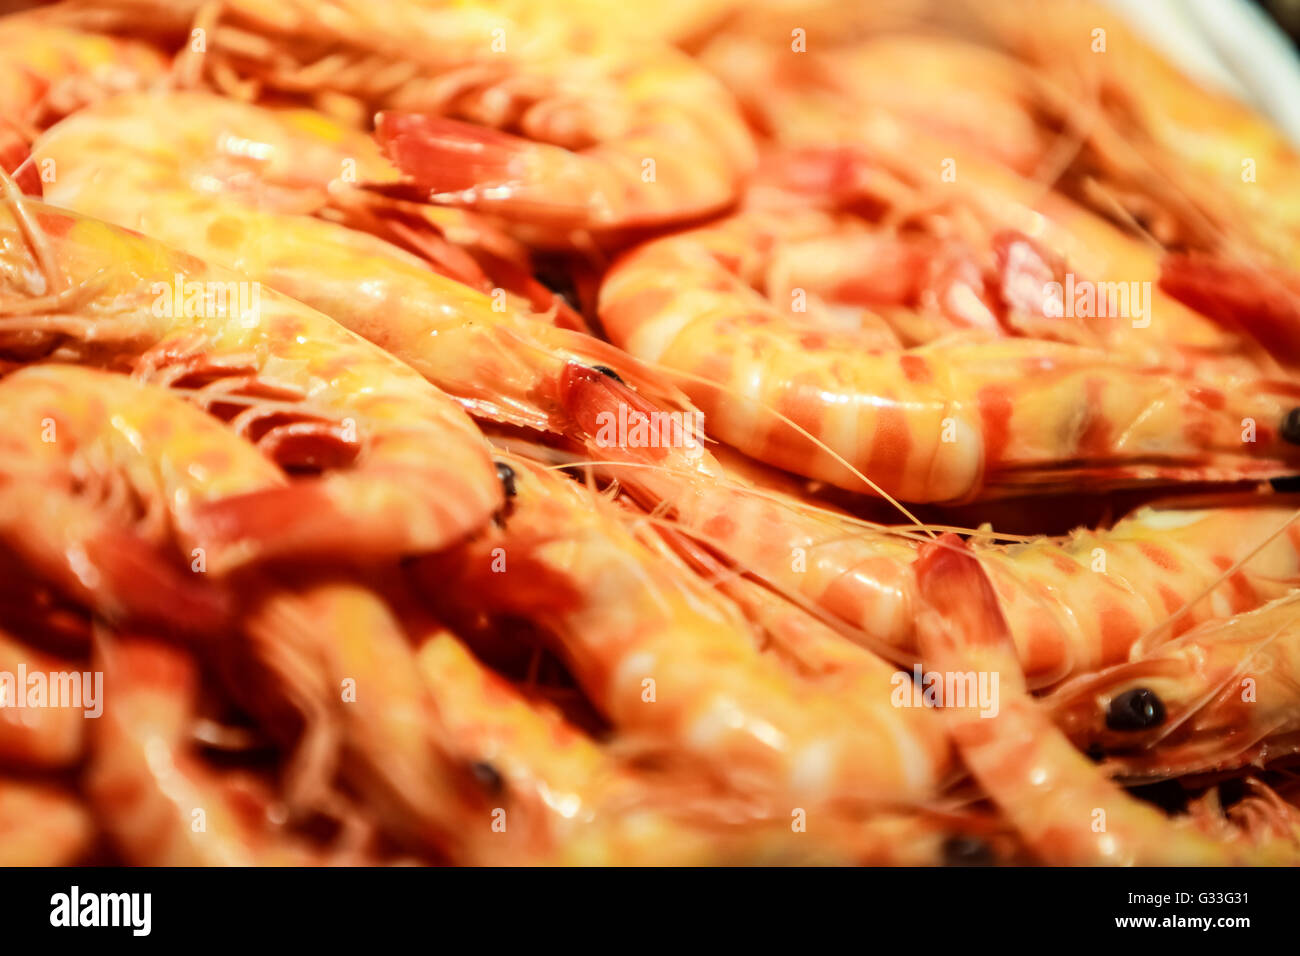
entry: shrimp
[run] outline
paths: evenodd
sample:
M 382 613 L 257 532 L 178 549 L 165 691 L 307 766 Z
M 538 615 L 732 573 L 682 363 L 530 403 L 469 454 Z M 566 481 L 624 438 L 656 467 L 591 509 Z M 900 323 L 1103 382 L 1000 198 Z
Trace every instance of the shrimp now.
M 166 74 L 166 60 L 160 52 L 143 43 L 43 24 L 31 16 L 6 16 L 4 33 L 0 38 L 0 166 L 7 171 L 16 171 L 27 157 L 29 144 L 41 130 L 86 104 L 125 90 L 142 88 L 161 79 Z M 41 187 L 40 169 L 30 165 L 17 174 L 19 183 L 27 193 L 39 195 Z
M 597 75 L 613 87 L 610 95 L 627 115 L 622 129 L 577 150 L 427 113 L 384 111 L 377 116 L 376 134 L 386 153 L 430 201 L 487 212 L 538 226 L 544 231 L 533 240 L 563 247 L 575 243 L 574 234 L 669 225 L 717 213 L 732 203 L 755 162 L 753 145 L 731 97 L 714 79 L 684 55 L 667 49 L 620 58 L 615 67 L 602 67 Z
M 910 349 L 883 348 L 870 331 L 812 327 L 749 288 L 732 267 L 733 230 L 745 228 L 733 221 L 652 241 L 626 255 L 610 269 L 601 288 L 598 312 L 611 339 L 639 358 L 680 372 L 686 393 L 708 418 L 711 434 L 761 461 L 854 491 L 872 490 L 913 502 L 958 502 L 999 495 L 1058 492 L 1083 478 L 1103 488 L 1173 481 L 1276 477 L 1292 471 L 1300 457 L 1279 432 L 1299 393 L 1286 382 L 1202 381 L 1112 358 L 1100 349 L 1022 338 L 934 343 Z
M 1290 182 L 1300 170 L 1300 156 L 1274 125 L 1231 96 L 1211 90 L 1184 74 L 1144 41 L 1119 16 L 1092 2 L 1053 4 L 1052 15 L 1030 30 L 1025 16 L 1036 4 L 1022 2 L 980 6 L 976 18 L 988 40 L 1027 62 L 1058 87 L 1057 99 L 1042 104 L 1049 117 L 1083 127 L 1084 147 L 1073 159 L 1074 173 L 1100 181 L 1110 201 L 1142 221 L 1151 221 L 1161 241 L 1185 248 L 1219 249 L 1294 266 L 1300 249 L 1300 208 L 1289 190 L 1268 185 Z M 1097 103 L 1096 115 L 1081 119 L 1070 115 L 1078 101 Z M 1094 50 L 1096 36 L 1104 36 L 1105 56 Z
M 413 179 L 416 190 L 438 202 L 491 211 L 535 226 L 535 238 L 566 248 L 588 231 L 666 224 L 712 213 L 731 202 L 754 161 L 753 143 L 732 97 L 708 72 L 668 44 L 620 37 L 615 17 L 548 17 L 546 5 L 512 4 L 487 6 L 404 3 L 390 6 L 379 15 L 363 2 L 334 2 L 327 17 L 303 1 L 275 4 L 236 0 L 203 25 L 211 34 L 199 66 L 227 90 L 238 93 L 245 84 L 322 98 L 322 92 L 360 102 L 362 113 L 382 109 L 378 131 L 388 153 Z M 68 21 L 126 26 L 142 15 L 179 36 L 195 22 L 204 5 L 115 0 L 72 5 Z
M 1032 93 L 1036 85 L 1035 73 L 1009 56 L 961 38 L 938 34 L 886 33 L 864 37 L 825 30 L 815 38 L 816 56 L 792 55 L 789 26 L 771 30 L 728 29 L 705 46 L 700 58 L 742 101 L 762 133 L 783 142 L 825 142 L 829 136 L 847 142 L 847 132 L 886 131 L 898 126 L 922 129 L 935 138 L 981 155 L 1022 175 L 1031 176 L 1043 162 L 1055 139 L 1037 120 Z
M 8 679 L 0 679 L 0 765 L 42 768 L 63 768 L 76 764 L 84 750 L 87 707 L 62 706 L 60 701 L 42 700 L 42 706 L 27 706 L 28 687 L 23 678 L 14 675 L 40 676 L 43 681 L 52 680 L 52 675 L 69 674 L 83 669 L 76 662 L 37 651 L 0 632 L 0 673 Z
M 289 483 L 277 467 L 215 419 L 174 396 L 117 375 L 77 367 L 43 366 L 24 368 L 0 380 L 0 414 L 9 425 L 0 439 L 0 536 L 33 572 L 109 621 L 132 620 L 189 632 L 214 633 L 229 625 L 233 609 L 228 594 L 206 585 L 193 569 L 202 566 L 202 511 L 209 502 L 281 490 Z
M 431 271 L 406 252 L 374 236 L 308 216 L 346 161 L 359 162 L 358 174 L 383 176 L 382 160 L 358 150 L 343 129 L 308 111 L 274 112 L 194 92 L 128 96 L 79 113 L 52 130 L 34 146 L 38 159 L 52 159 L 62 172 L 47 194 L 50 201 L 145 233 L 247 275 L 320 310 L 414 368 L 480 419 L 557 433 L 569 431 L 558 396 L 562 374 L 570 362 L 608 367 L 671 407 L 683 403 L 679 393 L 607 343 L 538 321 L 536 317 Z M 114 191 L 99 187 L 106 178 L 118 183 Z
M 476 614 L 485 601 L 499 613 L 527 616 L 551 633 L 580 685 L 622 736 L 650 752 L 681 747 L 729 786 L 779 807 L 784 799 L 816 805 L 842 800 L 904 802 L 930 795 L 944 770 L 946 746 L 925 713 L 891 706 L 894 669 L 864 654 L 858 673 L 845 673 L 844 693 L 801 681 L 777 660 L 759 652 L 750 625 L 736 608 L 645 547 L 606 503 L 577 485 L 516 458 L 501 456 L 512 473 L 515 492 L 504 528 L 489 531 L 446 560 L 425 559 L 419 579 L 444 613 Z M 473 610 L 460 603 L 468 593 L 475 596 Z
M 85 787 L 100 826 L 127 861 L 139 865 L 303 865 L 317 861 L 315 850 L 286 832 L 280 823 L 284 814 L 258 779 L 236 772 L 219 773 L 204 762 L 187 739 L 196 704 L 199 673 L 186 653 L 152 640 L 123 636 L 100 636 L 96 649 L 96 667 L 105 674 L 107 702 L 103 717 L 95 723 Z
M 1001 544 L 977 534 L 973 543 L 979 559 L 992 579 L 1032 686 L 1041 687 L 1124 660 L 1143 639 L 1171 636 L 1204 620 L 1246 611 L 1282 594 L 1300 578 L 1300 530 L 1288 498 L 1261 495 L 1229 506 L 1197 507 L 1158 503 L 1139 509 L 1107 528 Z M 591 467 L 629 489 L 647 507 L 658 508 L 676 529 L 777 591 L 809 608 L 848 638 L 903 664 L 915 662 L 917 598 L 911 566 L 926 526 L 891 526 L 867 522 L 764 483 L 744 480 L 700 445 L 662 441 L 646 448 L 615 437 L 600 441 L 599 416 L 610 407 L 622 406 L 627 420 L 651 420 L 657 409 L 621 383 L 589 369 L 573 367 L 566 377 L 563 395 L 570 414 L 598 439 L 586 446 Z
M 383 597 L 362 584 L 336 580 L 299 581 L 274 580 L 240 623 L 247 640 L 239 671 L 227 675 L 233 689 L 270 729 L 286 729 L 283 705 L 296 712 L 292 758 L 285 774 L 286 800 L 292 810 L 329 809 L 338 776 L 374 811 L 379 828 L 420 851 L 464 860 L 475 843 L 472 820 L 485 820 L 481 835 L 489 832 L 486 796 L 469 763 L 456 759 L 454 733 L 441 718 L 442 703 L 432 698 L 419 674 L 408 633 Z M 244 665 L 251 661 L 255 678 L 249 683 Z
M 1300 825 L 1293 821 L 1287 832 L 1265 843 L 1255 842 L 1247 831 L 1221 835 L 1216 839 L 1170 820 L 1154 807 L 1129 796 L 1107 778 L 1052 725 L 1047 710 L 1029 694 L 1018 663 L 1016 651 L 992 586 L 959 538 L 952 536 L 924 546 L 915 568 L 923 602 L 917 624 L 926 668 L 947 678 L 979 674 L 997 678 L 996 708 L 947 707 L 950 731 L 967 767 L 1016 829 L 1026 846 L 1040 859 L 1066 865 L 1128 864 L 1155 865 L 1295 864 L 1300 855 Z
M 94 834 L 93 822 L 84 805 L 72 795 L 55 786 L 12 779 L 0 779 L 0 866 L 72 866 L 88 853 Z
M 1157 114 L 1197 114 L 1199 100 L 1185 97 L 1188 84 L 1162 63 L 1157 67 L 1171 75 L 1143 82 L 1151 67 L 1117 68 L 1135 58 L 1157 60 L 1121 28 L 1105 56 L 1091 49 L 1094 29 L 1111 18 L 1088 7 L 1085 16 L 1026 17 L 1024 4 L 962 5 L 984 28 L 978 36 L 1001 50 L 928 32 L 861 36 L 861 29 L 834 32 L 815 57 L 791 55 L 786 33 L 727 31 L 702 56 L 743 102 L 767 137 L 786 149 L 864 150 L 907 171 L 923 201 L 956 198 L 998 228 L 1024 232 L 1071 264 L 1077 276 L 1152 283 L 1150 322 L 1125 339 L 1130 352 L 1167 344 L 1221 359 L 1241 349 L 1233 341 L 1262 346 L 1285 364 L 1295 364 L 1291 336 L 1268 335 L 1273 325 L 1295 330 L 1296 294 L 1275 265 L 1295 259 L 1266 252 L 1279 246 L 1278 238 L 1253 238 L 1273 213 L 1262 206 L 1289 207 L 1242 173 L 1242 156 L 1270 169 L 1290 170 L 1295 162 L 1266 125 L 1240 142 L 1229 140 L 1213 177 L 1199 179 L 1175 159 L 1215 141 L 1215 123 L 1171 135 L 1162 150 L 1131 143 L 1142 108 L 1122 105 L 1156 87 L 1186 100 Z M 1257 209 L 1226 228 L 1195 206 L 1230 204 L 1239 195 Z M 1050 72 L 1061 62 L 1072 64 L 1088 79 L 1081 93 L 1075 78 Z M 1036 49 L 1037 70 L 1007 54 L 1026 44 Z M 836 187 L 841 193 L 854 184 L 841 165 Z M 960 74 L 960 91 L 934 77 Z M 1052 25 L 1045 32 L 1024 27 L 1040 19 Z M 1119 116 L 1112 124 L 1104 115 L 1117 101 Z M 1217 106 L 1209 102 L 1202 116 L 1216 116 Z M 1169 245 L 1203 254 L 1169 252 Z M 1224 309 L 1225 293 L 1238 309 Z
M 421 644 L 417 655 L 420 674 L 431 690 L 459 748 L 495 793 L 494 817 L 503 825 L 469 862 L 545 863 L 552 865 L 707 865 L 749 863 L 862 863 L 904 865 L 955 863 L 968 859 L 1011 858 L 1016 851 L 994 823 L 975 814 L 902 810 L 862 815 L 835 809 L 806 810 L 807 830 L 795 831 L 787 819 L 768 819 L 684 767 L 654 774 L 620 759 L 618 737 L 603 744 L 593 740 L 546 705 L 527 699 L 507 682 L 483 666 L 449 630 L 434 627 Z
M 1080 676 L 1056 689 L 1045 702 L 1059 727 L 1083 750 L 1106 758 L 1107 765 L 1128 777 L 1163 776 L 1230 769 L 1287 755 L 1300 746 L 1300 678 L 1300 628 L 1297 624 L 1297 595 L 1291 594 L 1249 612 L 1205 623 L 1136 660 Z
M 442 547 L 473 530 L 501 506 L 502 493 L 480 432 L 458 405 L 397 360 L 300 303 L 120 228 L 37 204 L 14 204 L 0 231 L 6 242 L 0 298 L 0 334 L 24 360 L 49 355 L 60 360 L 128 369 L 141 380 L 192 390 L 196 401 L 230 417 L 232 426 L 257 442 L 284 467 L 325 471 L 322 475 L 208 502 L 195 513 L 190 531 L 205 550 L 208 569 L 222 574 L 249 562 L 287 556 L 344 556 L 359 560 Z

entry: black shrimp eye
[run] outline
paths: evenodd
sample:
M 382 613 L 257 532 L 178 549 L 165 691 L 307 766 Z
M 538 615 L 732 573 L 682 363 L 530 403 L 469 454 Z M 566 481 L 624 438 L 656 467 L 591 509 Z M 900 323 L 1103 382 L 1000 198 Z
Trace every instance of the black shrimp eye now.
M 1103 761 L 1106 755 L 1103 746 L 1098 742 L 1095 741 L 1089 744 L 1085 752 L 1086 756 L 1094 763 L 1099 763 Z
M 993 850 L 987 842 L 975 836 L 961 834 L 950 836 L 945 840 L 942 850 L 944 866 L 990 866 L 996 862 Z
M 510 466 L 502 462 L 495 462 L 497 476 L 503 486 L 504 492 L 507 498 L 512 498 L 516 496 L 517 492 L 515 481 L 515 472 Z
M 1109 729 L 1126 731 L 1147 729 L 1158 725 L 1164 721 L 1166 714 L 1165 708 L 1159 697 L 1152 691 L 1146 688 L 1134 688 L 1119 695 L 1111 700 L 1106 712 L 1106 725 Z
M 1293 444 L 1300 444 L 1300 407 L 1296 407 L 1287 412 L 1281 423 L 1280 432 L 1282 438 Z
M 500 772 L 490 763 L 482 761 L 473 763 L 471 770 L 476 780 L 490 796 L 494 797 L 498 796 L 503 792 L 505 784 Z
M 614 380 L 621 384 L 626 384 L 622 378 L 612 369 L 606 366 L 600 365 L 592 366 L 593 370 Z M 1300 428 L 1300 424 L 1296 427 Z M 1300 409 L 1295 410 L 1300 412 Z M 1300 438 L 1297 442 L 1300 443 Z

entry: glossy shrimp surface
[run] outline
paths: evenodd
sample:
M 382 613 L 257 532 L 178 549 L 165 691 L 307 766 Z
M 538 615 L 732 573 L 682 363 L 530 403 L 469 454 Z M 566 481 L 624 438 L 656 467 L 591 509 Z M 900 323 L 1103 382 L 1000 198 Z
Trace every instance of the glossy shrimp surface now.
M 1294 146 L 1245 102 L 1201 88 L 1116 13 L 1084 0 L 965 2 L 498 0 L 51 0 L 0 18 L 0 864 L 185 866 L 1294 865 L 1300 860 L 1298 589 L 1300 585 L 1300 288 Z
M 559 392 L 562 373 L 570 362 L 610 366 L 670 403 L 678 394 L 604 342 L 555 327 L 497 289 L 491 295 L 462 281 L 464 273 L 438 274 L 406 250 L 383 239 L 313 215 L 325 197 L 339 192 L 345 172 L 354 179 L 383 178 L 393 171 L 369 142 L 324 116 L 308 111 L 271 111 L 201 93 L 168 93 L 123 97 L 77 114 L 40 139 L 35 147 L 37 158 L 54 161 L 65 172 L 46 194 L 51 201 L 159 238 L 209 261 L 232 268 L 308 304 L 401 359 L 480 418 L 564 434 L 574 426 L 561 415 Z M 120 184 L 109 192 L 98 186 L 107 178 Z
M 138 379 L 193 390 L 196 401 L 218 405 L 284 466 L 324 470 L 293 493 L 318 504 L 289 513 L 283 488 L 228 497 L 196 517 L 215 568 L 228 568 L 251 560 L 332 547 L 359 557 L 442 546 L 471 530 L 499 505 L 500 491 L 478 430 L 456 404 L 401 363 L 305 306 L 176 251 L 98 221 L 34 205 L 20 207 L 40 239 L 35 251 L 10 246 L 11 280 L 4 292 L 8 310 L 0 328 L 24 351 L 33 343 L 39 354 L 54 350 L 78 362 L 130 370 Z M 32 255 L 56 259 L 49 277 L 17 272 Z M 429 474 L 429 447 L 439 448 L 437 474 Z M 11 217 L 8 234 L 16 239 L 21 229 Z M 317 519 L 326 510 L 339 519 L 326 524 Z M 58 281 L 61 291 L 45 288 Z

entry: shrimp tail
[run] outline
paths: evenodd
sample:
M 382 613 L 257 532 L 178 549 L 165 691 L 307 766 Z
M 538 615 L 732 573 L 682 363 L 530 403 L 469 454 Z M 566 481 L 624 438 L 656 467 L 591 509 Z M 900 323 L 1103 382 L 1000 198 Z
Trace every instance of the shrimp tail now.
M 1178 253 L 1167 255 L 1161 263 L 1160 289 L 1230 330 L 1245 332 L 1280 362 L 1290 366 L 1300 365 L 1300 293 L 1290 281 L 1275 272 L 1201 253 Z
M 464 122 L 426 114 L 383 111 L 376 116 L 376 136 L 386 155 L 418 186 L 435 194 L 472 190 L 476 187 L 502 184 L 510 178 L 512 162 L 518 151 L 516 142 L 527 142 L 502 132 Z
M 929 637 L 926 658 L 934 657 L 936 665 L 947 665 L 947 659 L 959 660 L 978 657 L 995 666 L 988 668 L 1001 671 L 1004 680 L 1020 672 L 1016 648 L 993 587 L 979 562 L 962 539 L 948 532 L 935 541 L 921 544 L 914 569 L 919 589 L 926 605 L 924 613 L 937 616 L 944 626 L 925 628 Z
M 550 226 L 579 225 L 598 214 L 600 193 L 581 189 L 577 195 L 590 201 L 566 200 L 544 185 L 557 175 L 572 182 L 584 179 L 580 161 L 563 149 L 485 127 L 429 114 L 382 111 L 377 115 L 375 135 L 387 158 L 408 177 L 406 183 L 380 186 L 379 192 L 409 198 L 412 194 L 433 203 L 488 210 L 515 218 L 544 219 Z M 549 166 L 543 177 L 539 165 Z

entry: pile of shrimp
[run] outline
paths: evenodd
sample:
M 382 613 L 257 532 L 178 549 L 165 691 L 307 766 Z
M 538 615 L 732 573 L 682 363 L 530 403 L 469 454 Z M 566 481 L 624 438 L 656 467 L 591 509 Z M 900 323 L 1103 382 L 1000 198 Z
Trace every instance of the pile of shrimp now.
M 0 865 L 1283 864 L 1300 855 L 1300 203 L 1300 154 L 1248 108 L 1188 80 L 1111 13 L 1087 3 L 798 0 L 623 3 L 612 0 L 58 0 L 0 18 Z

